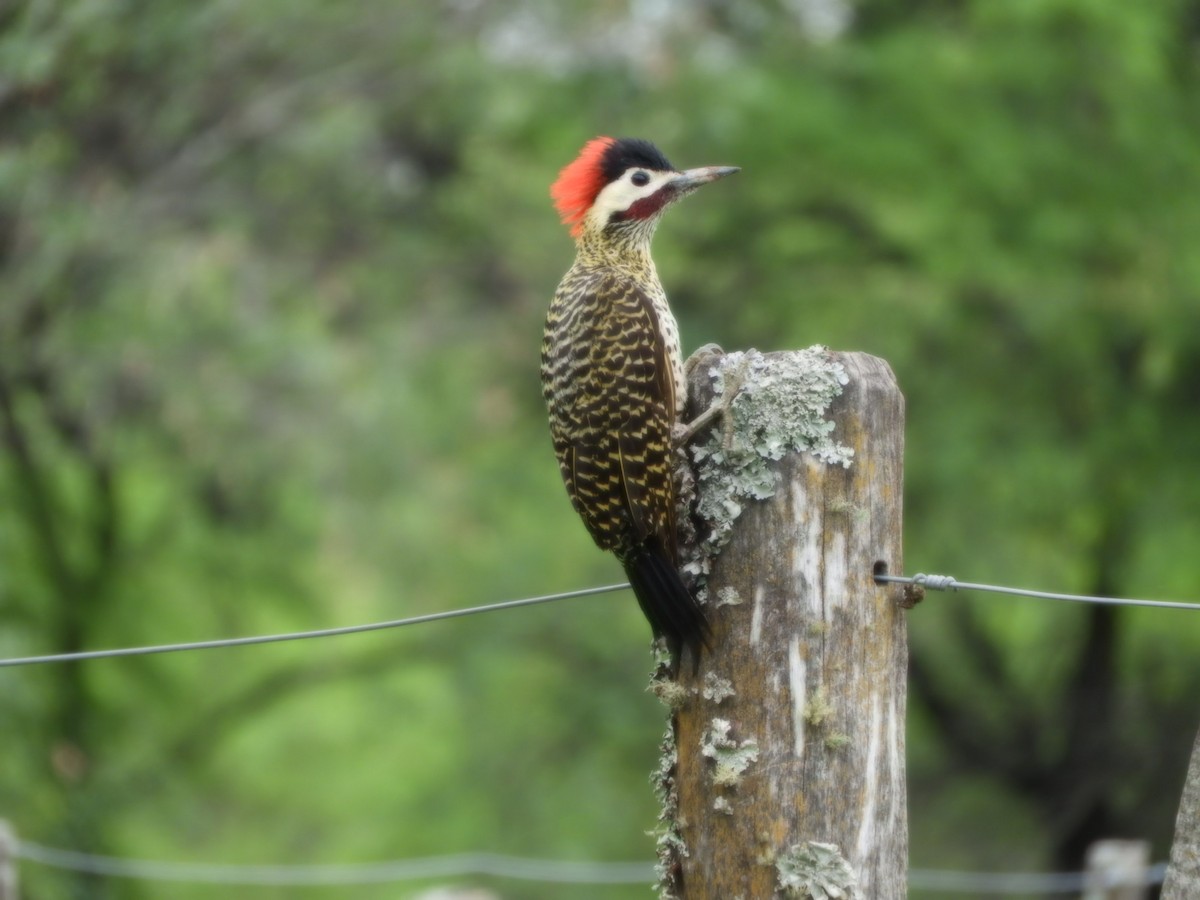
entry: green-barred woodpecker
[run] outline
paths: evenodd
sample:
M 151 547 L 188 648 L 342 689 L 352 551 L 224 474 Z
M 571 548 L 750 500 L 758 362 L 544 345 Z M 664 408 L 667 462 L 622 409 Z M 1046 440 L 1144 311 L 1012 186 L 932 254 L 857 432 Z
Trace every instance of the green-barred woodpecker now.
M 652 143 L 639 139 L 600 137 L 586 143 L 576 160 L 561 170 L 550 194 L 576 242 L 576 259 L 558 287 L 547 316 L 541 355 L 541 374 L 555 452 L 572 503 L 596 543 L 619 558 L 655 636 L 665 639 L 677 667 L 682 647 L 688 647 L 696 664 L 709 630 L 704 611 L 681 580 L 677 558 L 674 450 L 687 389 L 677 326 L 650 254 L 651 239 L 665 209 L 698 187 L 738 171 L 734 166 L 676 170 Z

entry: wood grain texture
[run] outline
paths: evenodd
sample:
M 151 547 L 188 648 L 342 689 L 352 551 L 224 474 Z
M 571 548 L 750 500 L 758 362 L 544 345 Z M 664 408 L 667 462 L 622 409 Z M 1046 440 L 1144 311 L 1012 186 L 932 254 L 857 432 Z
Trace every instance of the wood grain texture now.
M 1161 900 L 1194 900 L 1200 896 L 1200 733 L 1198 733 L 1194 747 L 1181 799 L 1170 857 L 1161 895 Z
M 807 895 L 780 890 L 777 863 L 806 841 L 835 845 L 857 877 L 859 896 L 876 900 L 906 897 L 907 837 L 905 774 L 906 628 L 899 589 L 875 585 L 872 575 L 877 562 L 895 574 L 903 571 L 901 547 L 904 403 L 890 367 L 882 360 L 861 353 L 834 353 L 850 380 L 829 410 L 837 440 L 855 450 L 850 467 L 825 465 L 806 454 L 792 454 L 775 463 L 782 478 L 776 496 L 746 506 L 709 577 L 709 608 L 714 640 L 697 676 L 685 671 L 686 698 L 676 714 L 678 827 L 687 849 L 674 890 L 683 900 L 727 900 Z M 705 379 L 693 377 L 692 392 L 703 391 Z M 716 602 L 718 597 L 741 599 L 735 606 Z M 702 410 L 708 398 L 692 397 Z

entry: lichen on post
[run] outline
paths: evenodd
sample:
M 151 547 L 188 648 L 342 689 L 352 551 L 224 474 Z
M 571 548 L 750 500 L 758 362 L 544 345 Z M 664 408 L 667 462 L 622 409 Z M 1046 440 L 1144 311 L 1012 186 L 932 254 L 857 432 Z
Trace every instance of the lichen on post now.
M 690 401 L 694 415 L 725 387 L 741 387 L 730 413 L 690 445 L 698 530 L 685 547 L 686 568 L 705 600 L 714 635 L 697 673 L 683 665 L 673 696 L 675 758 L 661 771 L 668 784 L 670 841 L 664 848 L 662 896 L 691 900 L 806 896 L 898 898 L 906 896 L 907 832 L 904 763 L 906 639 L 899 589 L 874 583 L 875 567 L 901 573 L 903 400 L 888 364 L 871 356 L 815 348 L 792 353 L 710 355 L 691 368 Z

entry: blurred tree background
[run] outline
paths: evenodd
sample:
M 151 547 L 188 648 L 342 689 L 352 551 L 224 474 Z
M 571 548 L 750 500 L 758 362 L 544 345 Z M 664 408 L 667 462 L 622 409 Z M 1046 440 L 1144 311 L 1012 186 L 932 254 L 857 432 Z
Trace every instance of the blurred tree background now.
M 1195 550 L 1200 537 L 1200 2 L 1122 4 L 1099 0 L 713 0 L 350 2 L 307 0 L 22 0 L 0 5 L 0 656 L 76 650 L 357 623 L 621 580 L 616 563 L 594 549 L 565 499 L 551 454 L 536 374 L 542 317 L 573 248 L 550 209 L 547 185 L 587 138 L 603 133 L 651 137 L 677 165 L 740 164 L 744 172 L 666 219 L 655 252 L 689 349 L 708 341 L 767 350 L 826 344 L 887 357 L 908 397 L 907 568 L 1046 589 L 1195 600 Z M 615 595 L 386 633 L 301 644 L 0 671 L 0 811 L 28 841 L 129 857 L 190 861 L 340 863 L 484 850 L 563 859 L 651 859 L 655 805 L 648 782 L 665 713 L 646 692 L 648 631 L 631 597 Z M 913 866 L 989 870 L 1074 869 L 1094 837 L 1147 837 L 1164 859 L 1200 708 L 1200 622 L 1188 614 L 935 594 L 911 614 L 910 806 Z M 162 885 L 69 876 L 27 863 L 21 872 L 27 900 L 165 897 Z M 492 882 L 505 897 L 633 898 L 648 889 Z M 310 890 L 305 896 L 412 897 L 420 885 Z M 228 889 L 173 885 L 170 897 L 223 897 Z

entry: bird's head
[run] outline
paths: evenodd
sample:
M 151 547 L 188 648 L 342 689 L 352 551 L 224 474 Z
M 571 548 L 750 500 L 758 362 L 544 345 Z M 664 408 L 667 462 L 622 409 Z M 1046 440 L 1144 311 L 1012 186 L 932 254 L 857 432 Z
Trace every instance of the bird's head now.
M 562 169 L 550 192 L 561 218 L 576 238 L 588 233 L 599 233 L 627 228 L 649 235 L 664 210 L 672 203 L 702 185 L 739 171 L 736 167 L 711 166 L 680 171 L 674 168 L 657 147 L 642 139 L 599 137 L 588 142 L 574 161 Z

